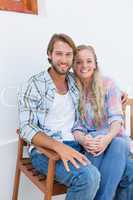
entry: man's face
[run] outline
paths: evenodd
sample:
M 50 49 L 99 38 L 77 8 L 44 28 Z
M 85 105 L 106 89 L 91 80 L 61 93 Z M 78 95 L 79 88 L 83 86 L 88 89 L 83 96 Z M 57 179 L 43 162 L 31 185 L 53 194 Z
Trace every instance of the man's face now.
M 73 60 L 73 49 L 66 43 L 62 41 L 56 41 L 54 44 L 52 53 L 49 53 L 49 59 L 51 59 L 52 66 L 57 73 L 61 75 L 65 75 L 69 70 L 71 67 Z

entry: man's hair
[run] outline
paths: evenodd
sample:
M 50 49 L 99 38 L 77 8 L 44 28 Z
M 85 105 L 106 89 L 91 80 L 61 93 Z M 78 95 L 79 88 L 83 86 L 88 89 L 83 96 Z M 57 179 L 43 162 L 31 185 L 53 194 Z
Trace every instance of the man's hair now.
M 67 35 L 63 33 L 59 33 L 61 34 L 54 34 L 51 38 L 48 45 L 47 50 L 47 55 L 50 53 L 52 53 L 54 46 L 55 42 L 57 41 L 61 41 L 66 43 L 72 48 L 73 52 L 73 56 L 74 58 L 77 52 L 77 49 L 75 44 L 71 37 L 70 37 Z M 48 58 L 49 63 L 51 63 L 51 59 Z

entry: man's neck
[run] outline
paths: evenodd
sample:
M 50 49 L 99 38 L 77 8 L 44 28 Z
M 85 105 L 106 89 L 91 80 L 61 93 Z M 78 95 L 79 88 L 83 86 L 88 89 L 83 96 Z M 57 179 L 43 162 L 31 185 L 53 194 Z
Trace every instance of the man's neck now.
M 62 83 L 65 82 L 66 78 L 66 73 L 65 75 L 61 75 L 55 71 L 53 67 L 52 66 L 49 70 L 49 73 L 51 77 L 54 82 L 58 82 Z
M 57 89 L 57 92 L 61 94 L 63 94 L 67 93 L 68 89 L 68 87 L 66 79 L 66 73 L 65 75 L 61 75 L 57 73 L 54 69 L 54 68 L 51 67 L 49 70 L 49 73 L 53 81 L 54 82 Z

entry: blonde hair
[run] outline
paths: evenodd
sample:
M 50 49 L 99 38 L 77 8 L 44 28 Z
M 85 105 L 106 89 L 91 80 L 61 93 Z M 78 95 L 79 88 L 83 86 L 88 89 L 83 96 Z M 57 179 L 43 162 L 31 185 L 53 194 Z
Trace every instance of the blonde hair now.
M 100 71 L 98 66 L 97 59 L 94 48 L 93 47 L 89 45 L 90 46 L 85 45 L 81 45 L 77 47 L 77 53 L 82 50 L 86 49 L 92 52 L 92 53 L 94 57 L 96 67 L 94 70 L 93 79 L 92 77 L 91 92 L 91 96 L 89 96 L 85 94 L 84 89 L 82 82 L 78 76 L 76 76 L 76 80 L 77 86 L 80 92 L 79 110 L 81 115 L 82 119 L 85 119 L 86 118 L 85 105 L 87 102 L 90 102 L 92 109 L 94 113 L 94 118 L 95 124 L 96 126 L 100 125 L 101 121 L 103 117 L 104 99 L 105 93 L 105 89 L 103 85 L 103 82 Z

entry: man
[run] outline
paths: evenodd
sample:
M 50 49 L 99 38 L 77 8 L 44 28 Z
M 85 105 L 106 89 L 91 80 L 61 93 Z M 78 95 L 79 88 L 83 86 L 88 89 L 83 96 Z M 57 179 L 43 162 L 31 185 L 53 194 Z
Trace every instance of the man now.
M 99 187 L 100 175 L 98 171 L 83 154 L 82 148 L 74 139 L 74 137 L 71 132 L 75 118 L 78 104 L 78 92 L 72 75 L 69 71 L 73 62 L 76 52 L 76 48 L 74 43 L 70 37 L 64 34 L 56 34 L 52 36 L 47 49 L 48 59 L 52 66 L 46 71 L 32 77 L 25 88 L 23 88 L 19 96 L 20 125 L 20 132 L 21 136 L 30 143 L 33 144 L 51 149 L 59 154 L 61 160 L 57 162 L 55 176 L 56 180 L 64 184 L 69 188 L 66 196 L 66 200 L 93 200 Z M 47 172 L 48 159 L 34 148 L 33 147 L 30 151 L 33 166 L 39 171 L 45 175 Z

